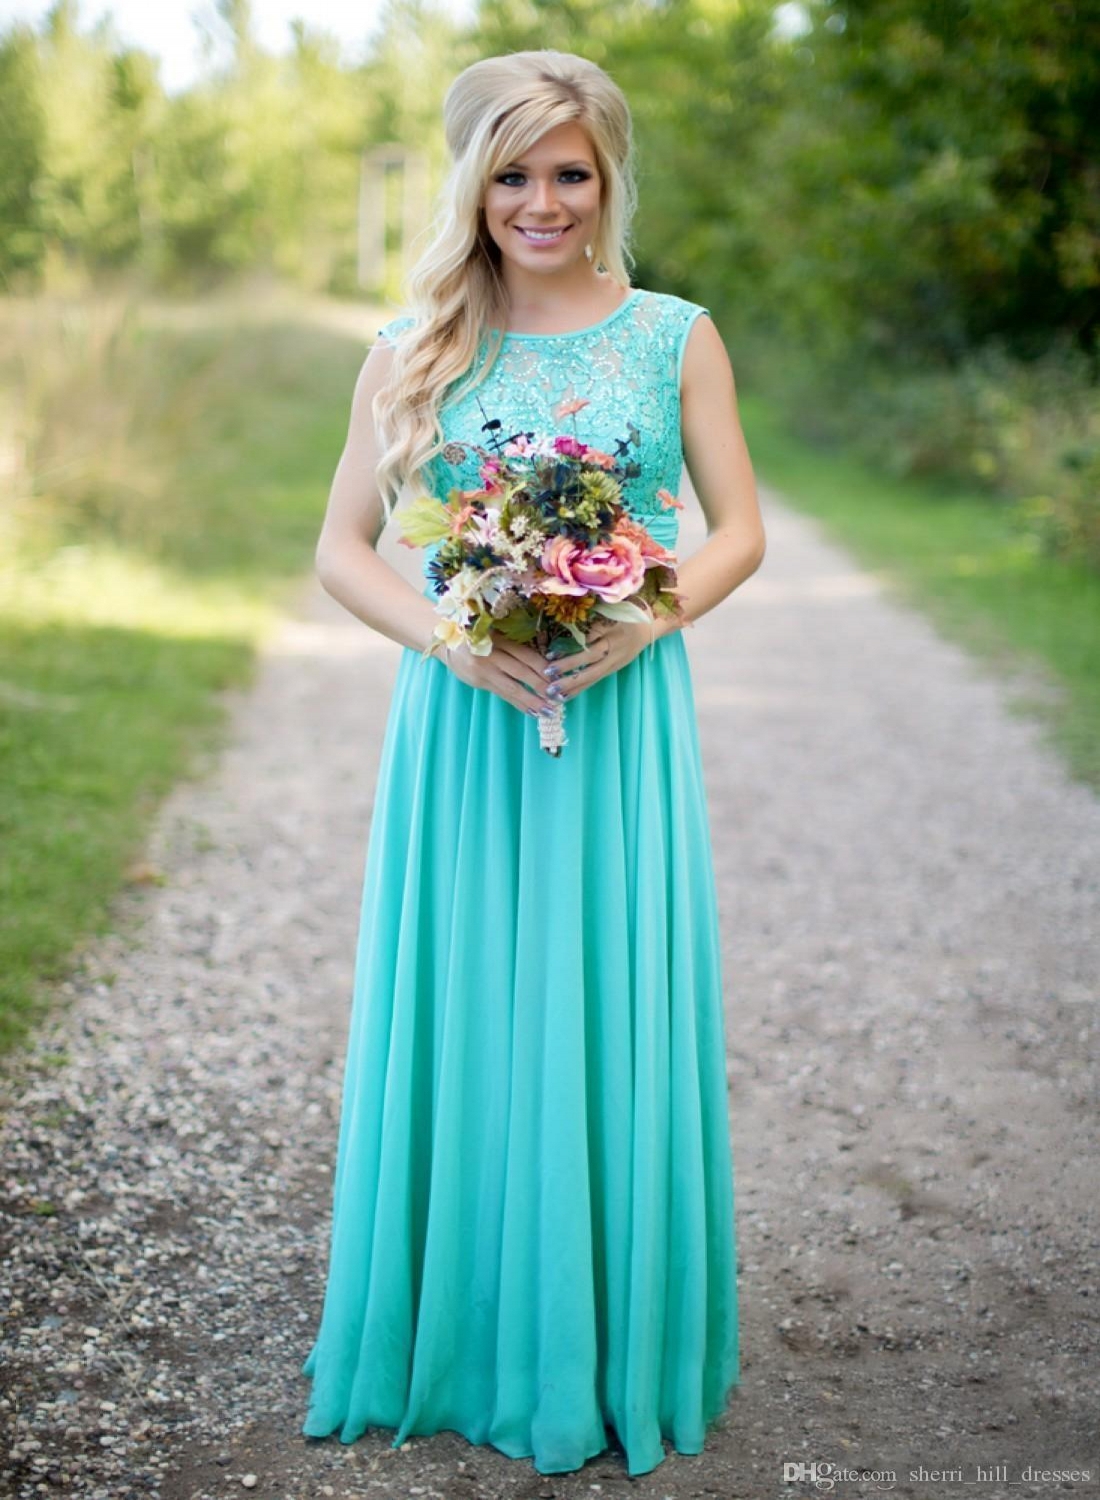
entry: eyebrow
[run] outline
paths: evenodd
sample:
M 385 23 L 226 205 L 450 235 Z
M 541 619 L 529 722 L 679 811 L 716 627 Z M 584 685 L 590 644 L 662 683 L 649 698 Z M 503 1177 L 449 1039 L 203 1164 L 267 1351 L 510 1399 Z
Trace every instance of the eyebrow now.
M 564 162 L 557 164 L 557 169 L 562 170 L 568 167 L 576 166 L 591 167 L 591 163 L 582 159 L 576 159 Z M 522 162 L 514 161 L 507 165 L 527 170 L 527 164 Z

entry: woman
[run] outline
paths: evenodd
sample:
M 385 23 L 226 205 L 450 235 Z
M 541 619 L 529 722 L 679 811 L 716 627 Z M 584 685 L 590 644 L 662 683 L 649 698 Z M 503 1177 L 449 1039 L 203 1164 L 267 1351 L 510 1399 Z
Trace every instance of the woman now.
M 739 1378 L 734 1228 L 716 896 L 689 666 L 680 626 L 710 611 L 759 566 L 766 544 L 726 351 L 704 307 L 631 286 L 623 257 L 634 201 L 630 113 L 618 86 L 591 61 L 547 49 L 480 60 L 452 82 L 443 109 L 453 163 L 432 242 L 409 279 L 416 314 L 392 320 L 364 362 L 316 556 L 326 591 L 403 648 L 384 740 L 369 840 L 336 1169 L 330 1266 L 320 1331 L 303 1368 L 313 1383 L 304 1434 L 352 1442 L 372 1426 L 398 1429 L 391 1444 L 450 1428 L 549 1473 L 574 1470 L 618 1438 L 633 1476 L 664 1459 L 663 1438 L 693 1454 Z M 632 514 L 669 547 L 676 541 L 676 490 L 684 455 L 708 523 L 708 542 L 679 568 L 684 620 L 601 624 L 567 666 L 496 633 L 488 656 L 459 647 L 424 657 L 438 622 L 431 579 L 419 594 L 374 549 L 404 480 L 443 498 L 453 487 L 479 488 L 477 445 L 489 434 L 556 430 L 564 406 L 579 438 L 609 452 L 634 424 L 640 472 L 623 486 Z M 569 747 L 557 758 L 543 752 L 530 714 L 550 711 L 565 701 Z

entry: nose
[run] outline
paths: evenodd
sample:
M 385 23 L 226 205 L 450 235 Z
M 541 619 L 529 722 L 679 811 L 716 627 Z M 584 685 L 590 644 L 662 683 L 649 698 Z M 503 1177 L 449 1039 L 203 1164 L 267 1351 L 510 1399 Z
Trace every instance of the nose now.
M 533 195 L 531 206 L 534 209 L 552 213 L 556 210 L 556 193 L 554 184 L 547 182 L 535 182 L 533 189 Z

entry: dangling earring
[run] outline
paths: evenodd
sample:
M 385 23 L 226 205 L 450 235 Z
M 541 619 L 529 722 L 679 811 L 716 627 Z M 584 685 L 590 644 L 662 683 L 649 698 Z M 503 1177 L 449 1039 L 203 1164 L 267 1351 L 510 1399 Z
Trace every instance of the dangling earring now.
M 591 262 L 593 258 L 593 247 L 590 243 L 585 246 L 585 252 L 586 258 Z

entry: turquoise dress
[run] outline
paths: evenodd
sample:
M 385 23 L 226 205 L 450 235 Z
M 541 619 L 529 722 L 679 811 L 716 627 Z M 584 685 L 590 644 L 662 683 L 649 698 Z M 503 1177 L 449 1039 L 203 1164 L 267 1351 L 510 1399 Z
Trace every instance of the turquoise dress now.
M 729 1133 L 718 910 L 691 677 L 683 632 L 674 631 L 566 704 L 567 743 L 559 759 L 540 749 L 537 721 L 490 692 L 464 684 L 441 660 L 402 650 L 381 753 L 367 854 L 335 1173 L 329 1269 L 319 1332 L 302 1369 L 312 1382 L 303 1433 L 352 1443 L 371 1427 L 396 1428 L 391 1446 L 448 1428 L 551 1473 L 575 1470 L 618 1438 L 630 1476 L 653 1470 L 666 1456 L 662 1440 L 695 1455 L 739 1378 L 733 1169 Z M 632 514 L 675 548 L 678 511 L 662 507 L 657 489 L 678 490 L 681 476 L 680 375 L 689 325 L 708 310 L 676 297 L 637 288 L 601 323 L 568 334 L 508 334 L 493 371 L 473 394 L 442 409 L 448 456 L 433 460 L 432 494 L 479 486 L 476 459 L 461 443 L 486 441 L 486 420 L 503 432 L 565 430 L 609 452 L 634 423 L 641 474 L 623 487 Z M 590 402 L 573 417 L 555 423 L 551 409 L 570 397 Z M 380 333 L 396 335 L 411 319 L 395 318 Z

